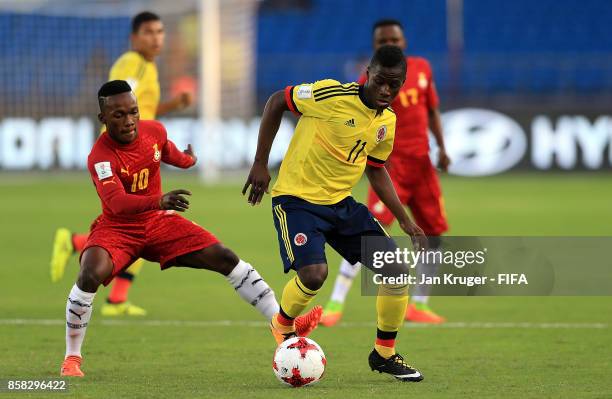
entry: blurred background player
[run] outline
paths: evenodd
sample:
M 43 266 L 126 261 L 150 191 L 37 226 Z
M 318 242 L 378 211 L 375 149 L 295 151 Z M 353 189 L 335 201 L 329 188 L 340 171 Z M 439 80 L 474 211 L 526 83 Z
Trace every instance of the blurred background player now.
M 448 230 L 439 180 L 429 156 L 429 147 L 428 126 L 431 130 L 439 148 L 438 166 L 442 171 L 446 172 L 450 163 L 445 147 L 439 110 L 439 103 L 429 62 L 423 58 L 410 56 L 406 58 L 407 66 L 406 81 L 392 104 L 392 108 L 397 116 L 395 141 L 392 153 L 386 166 L 401 202 L 409 207 L 418 226 L 422 228 L 429 239 L 429 249 L 439 248 L 439 236 Z M 334 326 L 341 318 L 346 296 L 360 267 L 359 263 L 354 265 L 343 259 L 331 297 L 325 307 L 321 325 Z M 416 285 L 406 312 L 406 320 L 427 323 L 441 323 L 445 319 L 432 311 L 428 306 L 429 286 Z M 392 19 L 383 19 L 373 25 L 373 46 L 375 51 L 382 46 L 391 45 L 406 49 L 406 41 L 401 23 Z M 368 206 L 373 215 L 388 229 L 395 218 L 370 186 L 368 193 Z M 417 265 L 417 274 L 436 275 L 438 268 L 434 265 Z M 363 74 L 359 81 L 364 84 L 366 78 Z
M 155 59 L 159 56 L 164 46 L 165 36 L 164 26 L 159 16 L 151 12 L 144 11 L 132 17 L 130 38 L 132 50 L 126 52 L 117 59 L 111 68 L 108 80 L 126 80 L 132 88 L 138 101 L 141 119 L 146 120 L 153 120 L 160 115 L 187 107 L 192 103 L 193 94 L 188 91 L 181 92 L 168 101 L 160 103 L 160 87 Z M 138 259 L 126 270 L 116 276 L 107 299 L 107 303 L 102 307 L 101 312 L 103 316 L 115 316 L 122 315 L 141 316 L 147 314 L 144 309 L 128 302 L 128 293 L 135 276 L 139 273 L 144 263 L 142 259 Z M 90 233 L 74 234 L 67 228 L 61 228 L 56 231 L 51 262 L 51 279 L 55 282 L 61 279 L 68 261 L 73 253 L 81 252 Z

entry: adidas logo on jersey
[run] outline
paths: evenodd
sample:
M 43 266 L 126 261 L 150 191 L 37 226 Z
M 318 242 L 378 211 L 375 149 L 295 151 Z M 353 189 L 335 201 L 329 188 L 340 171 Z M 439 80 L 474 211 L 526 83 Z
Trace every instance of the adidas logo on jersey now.
M 352 119 L 346 121 L 345 124 L 347 126 L 352 127 L 356 127 L 355 122 L 353 118 L 350 118 Z

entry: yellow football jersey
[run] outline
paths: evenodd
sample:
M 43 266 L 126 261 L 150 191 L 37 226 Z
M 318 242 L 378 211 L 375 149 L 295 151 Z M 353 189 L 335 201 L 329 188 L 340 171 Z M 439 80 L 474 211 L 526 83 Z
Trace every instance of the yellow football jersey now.
M 111 68 L 109 76 L 109 80 L 124 80 L 129 83 L 137 99 L 140 113 L 140 118 L 144 120 L 151 120 L 156 118 L 156 114 L 160 99 L 160 87 L 158 79 L 158 71 L 155 63 L 147 60 L 141 55 L 134 51 L 128 51 L 118 58 Z
M 396 117 L 392 110 L 386 109 L 380 114 L 365 105 L 362 99 L 364 88 L 357 83 L 341 84 L 337 81 L 328 79 L 309 84 L 290 86 L 285 89 L 285 99 L 290 109 L 300 117 L 289 147 L 282 163 L 277 181 L 272 190 L 272 196 L 289 195 L 295 196 L 316 204 L 328 205 L 337 203 L 350 195 L 352 189 L 358 182 L 368 164 L 382 167 L 392 150 L 395 131 Z

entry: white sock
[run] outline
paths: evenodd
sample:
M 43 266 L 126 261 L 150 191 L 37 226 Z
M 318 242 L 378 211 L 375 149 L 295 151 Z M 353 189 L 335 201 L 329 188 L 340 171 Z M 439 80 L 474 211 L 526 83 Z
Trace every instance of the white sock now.
M 414 295 L 411 298 L 412 302 L 417 303 L 423 304 L 427 304 L 429 297 L 430 296 L 426 296 Z
M 273 291 L 254 268 L 250 264 L 240 260 L 239 262 L 226 278 L 242 298 L 248 303 L 253 306 L 263 315 L 270 321 L 273 315 L 279 312 L 280 308 Z
M 354 279 L 358 273 L 361 265 L 358 261 L 355 265 L 350 264 L 347 260 L 343 259 L 340 266 L 339 273 L 336 279 L 331 297 L 331 300 L 340 303 L 344 303 L 347 295 L 352 285 Z
M 425 263 L 419 262 L 416 266 L 416 274 L 418 281 L 421 281 L 423 275 L 432 278 L 438 275 L 439 264 L 434 262 L 430 263 Z M 416 284 L 413 289 L 412 302 L 415 302 L 423 304 L 427 304 L 431 290 L 431 286 L 426 284 Z M 439 249 L 435 249 L 430 251 L 435 253 Z
M 75 355 L 81 357 L 81 347 L 85 336 L 86 328 L 92 315 L 92 305 L 95 293 L 91 293 L 85 292 L 78 288 L 76 283 L 72 288 L 68 297 L 66 308 L 66 357 L 70 355 Z

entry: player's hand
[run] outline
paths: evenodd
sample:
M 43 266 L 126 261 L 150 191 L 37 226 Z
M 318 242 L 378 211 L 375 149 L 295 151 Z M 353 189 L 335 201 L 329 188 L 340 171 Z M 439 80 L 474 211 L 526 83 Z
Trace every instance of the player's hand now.
M 178 189 L 169 192 L 163 195 L 160 199 L 160 209 L 165 210 L 172 210 L 180 212 L 183 212 L 189 208 L 189 201 L 182 195 L 191 195 L 190 191 L 182 189 Z
M 438 158 L 438 167 L 441 171 L 446 172 L 448 172 L 448 168 L 451 162 L 451 161 L 445 150 L 444 151 L 443 149 L 439 151 Z
M 252 167 L 241 194 L 245 195 L 250 185 L 251 189 L 248 196 L 248 202 L 253 206 L 260 203 L 265 193 L 268 193 L 268 188 L 271 178 L 267 166 L 261 163 L 255 162 Z
M 186 91 L 179 94 L 181 108 L 185 108 L 190 106 L 193 102 L 193 95 L 190 91 Z
M 173 105 L 173 109 L 177 110 L 181 110 L 191 105 L 193 101 L 193 94 L 190 92 L 186 91 L 180 93 L 174 97 L 171 101 Z
M 410 220 L 408 220 L 399 223 L 403 231 L 411 237 L 414 246 L 416 250 L 426 250 L 428 247 L 428 241 L 426 235 L 420 227 Z
M 194 152 L 191 144 L 188 144 L 187 149 L 184 150 L 183 153 L 191 157 L 194 161 L 194 166 L 197 162 L 197 157 Z

